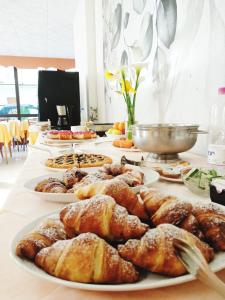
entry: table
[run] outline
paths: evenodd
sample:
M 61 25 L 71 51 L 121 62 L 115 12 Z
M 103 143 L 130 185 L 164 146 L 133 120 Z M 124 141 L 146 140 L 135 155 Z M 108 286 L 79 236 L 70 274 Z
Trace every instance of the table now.
M 92 292 L 72 289 L 43 281 L 27 273 L 16 265 L 9 256 L 9 251 L 10 243 L 13 237 L 21 228 L 32 220 L 38 217 L 53 211 L 65 205 L 44 201 L 26 191 L 23 187 L 24 182 L 33 177 L 49 174 L 53 175 L 54 173 L 44 168 L 40 162 L 49 156 L 48 152 L 44 152 L 34 149 L 29 149 L 27 159 L 15 186 L 8 198 L 2 211 L 0 211 L 0 234 L 1 238 L 0 273 L 0 299 L 9 300 L 9 299 L 20 300 L 36 300 L 40 299 L 47 300 L 59 300 L 63 299 L 70 300 L 80 300 L 84 299 L 93 300 L 108 300 L 113 299 L 124 300 L 128 299 L 132 300 L 136 299 L 173 300 L 202 300 L 222 300 L 221 296 L 206 287 L 197 280 L 187 283 L 175 286 L 151 290 L 132 292 Z M 112 147 L 109 143 L 96 145 L 94 144 L 87 146 L 82 145 L 78 147 L 109 155 L 116 160 L 124 154 L 129 158 L 138 159 L 144 153 L 124 153 L 120 150 Z M 167 182 L 159 181 L 153 185 L 156 187 L 184 198 L 189 198 L 206 201 L 199 196 L 195 196 L 190 192 L 181 184 L 171 184 Z M 186 153 L 181 157 L 192 161 L 192 163 L 205 164 L 205 158 L 191 153 Z M 220 278 L 225 282 L 225 270 L 218 272 Z

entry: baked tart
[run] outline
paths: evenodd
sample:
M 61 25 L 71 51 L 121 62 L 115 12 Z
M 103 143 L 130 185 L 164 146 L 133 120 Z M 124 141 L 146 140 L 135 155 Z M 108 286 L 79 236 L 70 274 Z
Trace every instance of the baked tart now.
M 110 157 L 100 154 L 67 154 L 60 156 L 46 160 L 45 164 L 47 167 L 54 168 L 69 169 L 74 167 L 81 168 L 97 167 L 112 163 L 112 159 Z

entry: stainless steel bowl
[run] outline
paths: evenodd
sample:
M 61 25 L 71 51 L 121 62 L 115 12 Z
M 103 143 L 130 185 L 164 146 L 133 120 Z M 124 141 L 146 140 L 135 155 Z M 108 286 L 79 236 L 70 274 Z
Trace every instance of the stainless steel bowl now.
M 184 152 L 192 148 L 195 144 L 199 133 L 205 133 L 207 132 L 198 130 L 199 125 L 191 124 L 138 124 L 133 126 L 132 130 L 134 145 L 143 151 L 149 152 L 152 159 L 156 161 L 165 161 L 174 160 L 178 159 L 178 153 Z

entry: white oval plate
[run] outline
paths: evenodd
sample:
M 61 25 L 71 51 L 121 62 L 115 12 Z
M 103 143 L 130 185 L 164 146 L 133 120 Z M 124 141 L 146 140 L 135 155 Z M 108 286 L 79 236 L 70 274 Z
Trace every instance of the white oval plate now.
M 63 203 L 70 203 L 75 201 L 75 198 L 74 193 L 52 193 L 38 192 L 34 190 L 36 185 L 43 180 L 47 179 L 51 177 L 57 178 L 60 180 L 62 180 L 64 172 L 58 172 L 53 175 L 54 174 L 48 174 L 31 179 L 24 183 L 24 188 L 25 188 L 30 192 L 40 198 L 47 201 Z M 89 173 L 97 171 L 100 167 L 96 168 L 85 168 L 81 169 Z
M 29 181 L 25 182 L 24 186 L 27 190 L 41 199 L 53 202 L 66 203 L 70 203 L 76 201 L 74 194 L 75 193 L 52 193 L 38 192 L 34 190 L 36 185 L 43 180 L 47 179 L 51 177 L 58 178 L 59 180 L 63 180 L 62 179 L 64 172 L 59 173 L 59 172 L 54 174 L 48 174 L 31 179 Z M 151 169 L 146 168 L 141 171 L 145 173 L 144 178 L 144 185 L 137 186 L 132 188 L 135 192 L 136 193 L 138 193 L 143 186 L 149 186 L 154 182 L 158 180 L 159 176 L 157 172 L 151 170 Z M 100 167 L 96 168 L 84 168 L 83 170 L 87 171 L 88 173 L 92 173 L 97 171 Z
M 150 289 L 175 285 L 183 283 L 194 280 L 196 278 L 191 275 L 185 275 L 174 278 L 170 278 L 165 276 L 150 273 L 139 281 L 140 282 L 129 284 L 119 284 L 115 285 L 109 284 L 88 284 L 76 282 L 67 281 L 50 275 L 40 269 L 33 263 L 25 259 L 16 256 L 16 246 L 21 239 L 44 219 L 48 216 L 56 214 L 49 214 L 35 220 L 28 224 L 17 233 L 13 240 L 11 244 L 10 255 L 19 267 L 23 269 L 29 273 L 43 280 L 49 281 L 60 285 L 67 286 L 72 288 L 85 290 L 106 291 L 111 291 L 115 292 L 120 291 L 130 291 Z M 225 252 L 223 253 L 219 253 L 215 255 L 215 259 L 210 263 L 211 270 L 215 272 L 221 270 L 225 268 Z
M 160 175 L 160 179 L 171 182 L 178 183 L 183 183 L 183 180 L 180 178 L 171 178 Z

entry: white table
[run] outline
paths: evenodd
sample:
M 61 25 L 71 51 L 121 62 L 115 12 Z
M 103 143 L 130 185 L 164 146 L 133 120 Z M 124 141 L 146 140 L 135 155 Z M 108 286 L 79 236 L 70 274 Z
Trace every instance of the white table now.
M 38 217 L 53 211 L 63 206 L 63 204 L 44 201 L 38 198 L 24 189 L 23 185 L 28 179 L 47 174 L 55 174 L 45 168 L 39 163 L 49 156 L 47 152 L 31 149 L 30 148 L 27 159 L 15 185 L 5 204 L 4 208 L 0 213 L 0 246 L 1 250 L 0 261 L 0 299 L 28 300 L 35 300 L 39 299 L 48 300 L 56 300 L 60 299 L 75 300 L 81 299 L 100 300 L 118 299 L 119 300 L 131 299 L 178 300 L 184 299 L 191 300 L 197 299 L 202 300 L 218 300 L 223 299 L 215 293 L 217 292 L 210 290 L 197 281 L 170 287 L 130 293 L 124 292 L 119 293 L 101 292 L 92 292 L 76 290 L 60 286 L 47 282 L 41 280 L 28 274 L 19 268 L 12 260 L 9 256 L 9 251 L 10 243 L 13 237 L 21 228 L 32 220 Z M 85 145 L 86 150 L 108 155 L 117 161 L 124 153 L 128 158 L 138 160 L 143 155 L 147 153 L 140 153 L 122 152 L 121 150 L 114 148 L 108 143 L 105 144 L 93 145 Z M 184 185 L 159 181 L 152 185 L 162 190 L 177 195 L 181 198 L 194 199 L 197 201 L 207 201 L 207 199 L 196 196 L 187 190 Z M 182 158 L 188 160 L 194 164 L 204 164 L 206 158 L 189 153 L 185 153 Z M 225 270 L 218 273 L 225 282 Z M 79 146 L 79 148 L 83 148 L 84 146 Z

